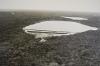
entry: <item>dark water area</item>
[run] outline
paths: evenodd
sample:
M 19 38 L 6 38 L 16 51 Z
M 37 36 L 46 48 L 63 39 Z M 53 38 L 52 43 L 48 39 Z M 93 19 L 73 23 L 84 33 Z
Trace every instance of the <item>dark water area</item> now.
M 64 36 L 47 38 L 47 41 L 43 43 L 39 43 L 40 39 L 35 39 L 34 36 L 26 34 L 22 29 L 24 27 L 28 25 L 37 23 L 42 21 L 53 20 L 73 21 L 87 25 L 94 27 L 96 27 L 100 29 L 100 14 L 90 13 L 75 13 L 57 12 L 18 12 L 14 11 L 12 12 L 0 12 L 0 66 L 55 66 L 53 65 L 62 66 L 100 66 L 100 30 L 94 31 L 89 31 L 82 33 L 69 36 Z M 74 17 L 79 17 L 88 18 L 88 20 L 74 20 L 66 18 L 61 17 L 61 16 Z

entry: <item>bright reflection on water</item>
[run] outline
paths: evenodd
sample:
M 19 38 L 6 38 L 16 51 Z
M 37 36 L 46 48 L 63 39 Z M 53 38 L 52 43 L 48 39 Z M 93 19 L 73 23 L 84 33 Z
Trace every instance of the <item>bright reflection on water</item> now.
M 77 17 L 68 17 L 62 16 L 60 17 L 68 18 L 74 20 L 89 20 L 87 18 Z
M 96 30 L 99 28 L 93 27 L 79 23 L 70 21 L 43 21 L 45 22 L 35 23 L 37 24 L 32 24 L 23 28 L 24 31 L 28 34 L 36 35 L 35 36 L 35 38 L 42 38 L 42 39 L 46 37 L 58 36 L 67 35 L 71 35 L 84 32 L 91 30 Z

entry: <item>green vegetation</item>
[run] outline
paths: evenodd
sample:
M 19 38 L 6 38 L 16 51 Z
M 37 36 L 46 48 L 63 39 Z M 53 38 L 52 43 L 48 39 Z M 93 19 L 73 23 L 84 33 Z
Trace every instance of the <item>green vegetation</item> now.
M 47 41 L 43 43 L 39 42 L 41 40 L 39 39 L 35 39 L 33 35 L 29 35 L 25 33 L 22 29 L 25 26 L 38 22 L 46 20 L 70 20 L 68 19 L 60 18 L 60 16 L 57 16 L 57 12 L 55 17 L 53 13 L 52 15 L 43 13 L 44 14 L 32 13 L 20 13 L 15 12 L 15 15 L 13 15 L 9 12 L 5 13 L 0 13 L 1 14 L 0 17 L 0 47 L 3 43 L 7 42 L 5 43 L 9 46 L 8 47 L 4 46 L 5 48 L 9 48 L 6 51 L 6 53 L 7 59 L 2 59 L 8 62 L 6 66 L 50 66 L 55 62 L 56 66 L 57 64 L 60 66 L 100 66 L 100 46 L 100 31 L 93 31 L 95 32 L 90 31 L 83 33 L 70 36 L 66 36 L 56 37 L 47 38 Z M 100 23 L 99 19 L 100 17 L 88 16 L 89 20 L 87 21 L 81 22 L 88 25 L 90 25 L 95 26 L 99 28 L 100 27 Z M 5 65 L 1 65 L 1 63 L 0 62 L 0 66 L 3 66 Z M 74 15 L 69 14 L 72 16 Z M 86 16 L 85 16 L 83 17 L 88 17 Z M 79 14 L 78 16 L 80 16 Z M 0 48 L 1 50 L 1 46 Z M 1 55 L 0 58 L 1 59 Z M 3 60 L 0 60 L 1 61 Z

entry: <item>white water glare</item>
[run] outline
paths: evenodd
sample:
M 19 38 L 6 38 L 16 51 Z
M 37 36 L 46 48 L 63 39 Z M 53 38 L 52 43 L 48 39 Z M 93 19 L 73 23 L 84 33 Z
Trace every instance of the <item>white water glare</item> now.
M 70 21 L 43 21 L 45 22 L 35 23 L 37 24 L 32 24 L 23 28 L 24 31 L 29 34 L 35 35 L 35 38 L 42 38 L 41 42 L 43 40 L 44 41 L 46 41 L 42 39 L 46 37 L 58 36 L 67 35 L 71 35 L 84 32 L 91 30 L 96 30 L 99 28 L 93 27 L 79 23 Z
M 77 17 L 68 17 L 62 16 L 60 17 L 68 18 L 74 20 L 89 20 L 87 18 Z

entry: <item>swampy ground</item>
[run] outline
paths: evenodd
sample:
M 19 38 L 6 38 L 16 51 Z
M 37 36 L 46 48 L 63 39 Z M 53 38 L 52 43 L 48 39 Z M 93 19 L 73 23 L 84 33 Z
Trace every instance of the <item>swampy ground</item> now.
M 72 13 L 68 12 L 64 13 L 60 12 L 29 12 L 23 11 L 19 12 L 15 11 L 7 12 L 0 12 L 0 66 L 55 66 L 53 65 L 58 66 L 100 66 L 100 30 L 94 31 L 89 31 L 82 33 L 68 36 L 64 36 L 47 38 L 47 41 L 42 43 L 38 41 L 40 41 L 40 39 L 35 39 L 33 35 L 26 34 L 22 29 L 23 27 L 39 22 L 49 20 L 57 20 L 70 21 L 74 21 L 87 25 L 94 27 L 96 27 L 100 29 L 100 14 L 92 13 Z M 67 19 L 59 16 L 72 16 L 88 18 L 88 20 L 83 20 L 83 21 Z

